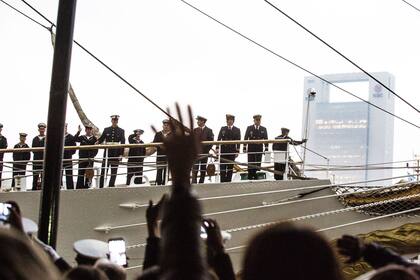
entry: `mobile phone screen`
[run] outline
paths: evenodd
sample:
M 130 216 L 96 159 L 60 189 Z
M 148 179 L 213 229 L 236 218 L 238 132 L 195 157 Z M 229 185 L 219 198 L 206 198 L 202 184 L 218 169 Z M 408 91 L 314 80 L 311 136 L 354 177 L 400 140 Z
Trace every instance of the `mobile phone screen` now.
M 118 239 L 111 239 L 108 241 L 109 251 L 110 261 L 119 265 L 126 267 L 127 265 L 126 247 L 124 239 L 120 238 Z
M 9 220 L 10 214 L 10 208 L 12 207 L 11 204 L 5 203 L 0 203 L 0 221 L 1 221 L 5 222 Z

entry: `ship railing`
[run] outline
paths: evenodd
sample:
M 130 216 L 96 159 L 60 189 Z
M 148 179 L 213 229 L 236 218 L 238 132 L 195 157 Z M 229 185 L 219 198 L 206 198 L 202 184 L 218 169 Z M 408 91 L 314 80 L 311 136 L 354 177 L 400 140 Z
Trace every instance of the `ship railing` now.
M 89 160 L 93 162 L 94 177 L 96 182 L 92 187 L 97 187 L 103 169 L 107 170 L 107 163 L 114 160 L 120 168 L 123 166 L 133 168 L 143 167 L 143 174 L 134 174 L 132 180 L 139 176 L 145 178 L 145 184 L 153 183 L 146 174 L 153 172 L 160 168 L 168 169 L 167 163 L 158 163 L 159 156 L 154 155 L 138 156 L 110 157 L 107 151 L 113 149 L 126 149 L 125 155 L 128 149 L 137 148 L 146 148 L 162 146 L 162 143 L 149 143 L 147 144 L 124 144 L 72 146 L 64 147 L 64 150 L 105 150 L 104 157 L 63 159 L 63 164 L 67 165 L 63 170 L 70 166 L 76 173 L 72 177 L 78 177 L 77 171 L 85 169 L 92 169 L 92 167 L 82 168 L 78 167 L 79 162 Z M 261 154 L 263 166 L 257 166 L 258 162 L 248 162 L 245 157 L 242 163 L 235 160 L 231 161 L 224 158 L 229 153 L 220 153 L 213 149 L 207 154 L 202 154 L 197 157 L 208 157 L 208 164 L 213 163 L 215 166 L 214 182 L 220 182 L 220 167 L 224 165 L 234 165 L 237 172 L 245 172 L 247 168 L 255 168 L 263 171 L 267 173 L 276 174 L 273 164 L 278 163 L 285 165 L 285 171 L 282 178 L 288 180 L 290 172 L 293 178 L 298 178 L 299 174 L 294 173 L 289 168 L 291 162 L 296 165 L 301 164 L 301 162 L 292 161 L 290 155 L 289 144 L 286 151 L 275 151 L 269 150 L 260 152 L 244 152 L 240 148 L 238 153 L 232 153 L 241 157 L 245 155 L 257 154 Z M 271 140 L 247 140 L 225 141 L 204 141 L 201 145 L 210 145 L 213 147 L 218 147 L 221 152 L 221 145 L 239 145 L 258 144 L 289 143 L 288 139 L 275 139 Z M 31 160 L 27 161 L 4 161 L 0 162 L 4 167 L 2 181 L 12 180 L 14 176 L 7 176 L 6 174 L 13 174 L 13 165 L 25 163 L 29 166 L 35 163 L 42 163 L 42 160 Z M 0 153 L 41 152 L 45 149 L 43 147 L 33 148 L 0 149 Z M 143 159 L 143 162 L 138 163 L 128 162 L 129 159 Z M 33 170 L 26 170 L 30 175 L 17 175 L 21 178 L 30 177 Z M 129 171 L 122 173 L 117 173 L 117 176 L 126 175 L 130 175 Z M 169 172 L 166 172 L 166 182 L 170 181 Z M 105 177 L 109 177 L 108 172 L 103 172 Z

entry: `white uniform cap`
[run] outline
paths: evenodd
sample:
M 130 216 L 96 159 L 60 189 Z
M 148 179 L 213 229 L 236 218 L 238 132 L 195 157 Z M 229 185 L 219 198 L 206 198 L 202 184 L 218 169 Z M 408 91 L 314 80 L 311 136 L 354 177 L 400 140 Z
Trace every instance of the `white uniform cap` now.
M 74 241 L 73 247 L 74 251 L 78 254 L 85 257 L 95 259 L 103 258 L 107 258 L 108 250 L 108 244 L 105 242 L 99 240 L 91 239 L 82 239 L 84 240 L 79 240 L 75 242 Z

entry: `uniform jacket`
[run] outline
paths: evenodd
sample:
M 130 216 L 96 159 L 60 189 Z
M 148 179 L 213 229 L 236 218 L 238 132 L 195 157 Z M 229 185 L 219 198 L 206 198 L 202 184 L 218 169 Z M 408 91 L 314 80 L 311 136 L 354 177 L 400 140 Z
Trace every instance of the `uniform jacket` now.
M 287 151 L 287 143 L 274 143 L 273 146 L 273 151 Z M 288 139 L 290 140 L 289 144 L 294 145 L 299 145 L 303 143 L 302 141 L 297 141 L 292 139 L 291 137 L 283 135 L 278 135 L 280 136 L 275 137 L 275 139 Z
M 166 162 L 166 157 L 162 157 L 162 156 L 166 155 L 164 148 L 160 146 L 158 146 L 157 149 L 157 155 L 161 157 L 158 157 L 156 159 L 157 162 Z M 153 143 L 163 143 L 165 138 L 165 137 L 162 131 L 160 131 L 156 133 L 153 140 Z
M 90 145 L 94 145 L 97 141 L 97 138 L 94 136 L 89 137 L 85 135 L 81 135 L 83 136 L 77 136 L 76 141 L 80 143 L 80 146 Z M 90 149 L 88 150 L 79 150 L 79 158 L 93 158 L 97 155 L 98 151 L 97 149 Z
M 29 161 L 31 156 L 29 151 L 27 152 L 13 152 L 13 161 Z M 14 145 L 14 148 L 29 148 L 29 147 L 26 143 L 21 145 L 19 142 L 18 144 Z M 22 162 L 17 164 L 27 164 Z
M 114 127 L 110 126 L 110 127 L 105 128 L 101 136 L 98 140 L 99 145 L 105 141 L 108 143 L 111 142 L 117 142 L 121 144 L 125 144 L 125 130 L 119 127 Z M 125 149 L 109 149 L 108 154 L 109 157 L 117 157 L 122 155 L 124 150 Z
M 201 141 L 214 141 L 214 135 L 212 129 L 211 129 L 206 126 L 205 126 L 202 128 L 198 127 L 194 129 L 194 133 L 198 138 Z M 202 145 L 202 149 L 201 153 L 206 154 L 208 154 L 212 146 L 213 145 Z
M 78 137 L 79 133 L 79 132 L 74 136 L 71 134 L 66 134 L 64 137 L 64 146 L 76 146 L 76 138 Z M 73 154 L 77 153 L 76 152 L 76 150 L 64 150 L 63 158 L 66 159 L 71 159 Z
M 258 130 L 255 126 L 255 125 L 251 125 L 247 127 L 245 134 L 244 140 L 259 140 L 268 139 L 268 135 L 267 130 L 265 127 L 261 126 L 258 127 Z M 251 152 L 262 152 L 263 150 L 263 144 L 249 144 L 248 147 L 248 151 Z M 268 144 L 264 144 L 266 150 L 268 150 Z
M 32 145 L 33 148 L 38 147 L 43 147 L 45 146 L 45 142 L 46 138 L 45 136 L 41 138 L 38 136 L 37 136 L 33 138 Z M 44 151 L 37 151 L 32 153 L 34 154 L 33 158 L 35 160 L 43 160 Z
M 144 160 L 144 158 L 139 158 L 139 156 L 144 156 L 145 154 L 145 150 L 147 150 L 143 147 L 140 147 L 136 148 L 130 148 L 129 151 L 129 157 L 128 161 L 131 162 L 138 162 Z M 136 134 L 131 134 L 128 138 L 128 142 L 131 144 L 143 144 L 145 143 L 141 140 L 136 140 Z M 135 158 L 130 158 L 134 156 Z
M 0 135 L 0 149 L 6 149 L 8 146 L 6 137 L 5 137 L 2 135 Z M 3 153 L 0 153 L 0 158 L 2 161 L 3 157 Z
M 224 140 L 241 140 L 241 136 L 240 129 L 232 125 L 232 129 L 229 129 L 228 126 L 224 126 L 220 129 L 217 140 L 219 141 Z M 221 145 L 221 153 L 238 153 L 240 148 L 240 144 L 232 144 L 228 145 Z

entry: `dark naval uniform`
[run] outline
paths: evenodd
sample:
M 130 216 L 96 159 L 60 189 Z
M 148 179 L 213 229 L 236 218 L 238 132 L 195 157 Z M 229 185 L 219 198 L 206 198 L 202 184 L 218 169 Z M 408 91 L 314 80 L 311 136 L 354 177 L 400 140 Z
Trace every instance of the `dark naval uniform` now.
M 116 149 L 104 149 L 104 158 L 102 162 L 102 167 L 100 179 L 100 188 L 103 188 L 104 184 L 104 176 L 110 166 L 111 171 L 111 177 L 109 183 L 109 187 L 114 187 L 120 158 L 123 154 L 124 149 L 118 148 Z M 104 129 L 104 130 L 101 136 L 98 140 L 99 145 L 105 141 L 107 145 L 108 144 L 125 144 L 125 130 L 117 126 L 112 128 L 112 126 Z M 106 165 L 106 157 L 108 157 L 107 167 Z
M 157 149 L 156 165 L 157 170 L 156 177 L 156 185 L 165 185 L 166 181 L 167 167 L 167 160 L 166 153 L 164 149 L 164 147 L 158 146 Z M 166 137 L 171 133 L 169 131 L 169 133 L 165 135 L 162 131 L 160 131 L 155 134 L 153 141 L 153 143 L 162 143 Z
M 199 155 L 199 159 L 197 160 L 193 166 L 192 179 L 192 183 L 196 184 L 197 182 L 197 178 L 198 170 L 200 170 L 200 176 L 199 183 L 204 183 L 204 181 L 206 173 L 206 169 L 208 158 L 208 154 L 210 150 L 212 147 L 212 145 L 202 145 L 201 154 Z M 194 129 L 194 133 L 199 140 L 202 141 L 214 141 L 214 135 L 212 129 L 211 129 L 206 126 L 202 127 L 198 127 Z
M 5 137 L 2 135 L 0 135 L 0 149 L 6 149 L 7 147 L 8 146 L 6 137 Z M 3 167 L 3 162 L 4 154 L 2 153 L 0 153 L 0 188 L 1 186 L 2 175 Z M 2 125 L 1 126 L 2 128 Z
M 275 174 L 274 176 L 276 180 L 283 180 L 284 178 L 284 174 L 286 167 L 286 166 L 285 162 L 276 162 L 275 161 L 274 166 L 275 171 L 277 171 L 281 173 L 282 174 Z M 284 159 L 284 160 L 288 160 L 287 150 L 288 146 L 288 143 L 274 143 L 273 146 L 273 152 L 278 151 L 285 152 Z M 289 144 L 294 145 L 299 145 L 305 142 L 306 141 L 298 141 L 294 140 L 290 137 L 282 134 L 274 138 L 277 140 L 282 139 L 288 139 L 290 140 Z
M 73 150 L 64 150 L 63 155 L 63 168 L 65 172 L 66 176 L 66 189 L 74 189 L 73 172 L 73 166 L 72 157 L 75 153 L 77 151 Z M 79 136 L 80 132 L 77 132 L 75 136 L 71 134 L 67 133 L 64 137 L 64 146 L 76 146 L 76 138 Z
M 131 178 L 134 176 L 139 176 L 139 178 L 135 178 L 134 181 L 135 184 L 142 184 L 143 180 L 142 181 L 143 169 L 143 163 L 146 150 L 144 147 L 138 147 L 134 148 L 130 148 L 129 151 L 129 156 L 127 164 L 127 180 L 126 185 L 130 185 Z M 136 134 L 131 134 L 128 138 L 129 143 L 132 144 L 144 144 L 143 140 L 137 139 L 136 138 Z
M 97 149 L 90 149 L 88 150 L 79 150 L 79 158 L 78 173 L 78 177 L 76 185 L 76 189 L 89 188 L 91 182 L 85 176 L 86 170 L 92 168 L 94 164 L 94 157 L 97 155 L 98 151 Z M 90 145 L 94 145 L 98 140 L 93 134 L 92 136 L 82 135 L 83 136 L 78 136 L 75 140 L 80 143 L 80 146 Z
M 31 156 L 29 151 L 27 152 L 13 152 L 13 162 L 14 160 L 13 167 L 13 174 L 12 187 L 16 186 L 15 185 L 15 176 L 25 176 L 26 174 L 26 168 L 27 164 L 30 159 Z M 19 143 L 14 146 L 15 150 L 17 148 L 29 148 L 29 146 L 25 143 L 23 144 Z M 20 161 L 22 162 L 17 162 Z
M 42 173 L 43 167 L 44 152 L 42 151 L 34 151 L 33 154 L 33 164 L 32 168 L 33 172 L 33 181 L 32 190 L 40 190 L 41 186 L 38 182 Z M 40 147 L 44 147 L 46 138 L 45 136 L 37 136 L 33 138 L 32 145 L 33 148 Z
M 220 129 L 217 140 L 220 141 L 237 140 L 241 140 L 241 134 L 240 129 L 234 126 L 228 127 L 229 126 L 224 126 Z M 226 160 L 234 161 L 236 157 L 240 150 L 240 144 L 230 144 L 228 145 L 221 145 L 221 158 L 228 159 Z M 233 164 L 224 162 L 221 159 L 220 168 L 220 178 L 221 182 L 231 182 L 233 171 Z
M 244 150 L 247 150 L 248 154 L 248 164 L 256 166 L 261 166 L 261 161 L 263 152 L 268 150 L 268 144 L 251 144 L 247 145 L 244 145 Z M 245 134 L 244 140 L 257 140 L 268 139 L 268 134 L 266 128 L 262 126 L 251 125 L 247 127 Z M 248 167 L 248 180 L 257 179 L 256 171 L 260 169 Z

